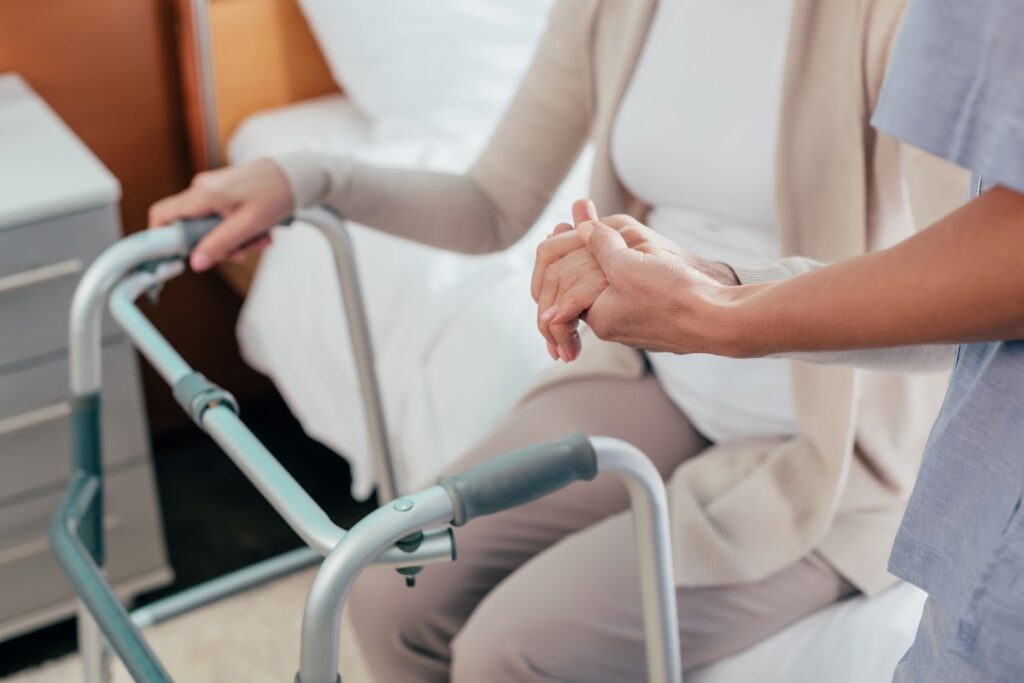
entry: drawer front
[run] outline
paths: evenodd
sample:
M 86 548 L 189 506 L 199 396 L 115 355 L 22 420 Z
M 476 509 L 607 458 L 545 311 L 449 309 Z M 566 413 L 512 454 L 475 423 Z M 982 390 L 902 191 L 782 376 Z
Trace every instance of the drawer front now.
M 50 610 L 67 602 L 74 594 L 50 549 L 47 538 L 47 524 L 63 493 L 57 492 L 14 505 L 0 507 L 0 623 L 18 619 L 34 612 Z M 147 461 L 143 458 L 111 476 L 106 480 L 107 575 L 113 585 L 167 565 L 153 476 Z
M 62 349 L 67 346 L 67 322 L 70 304 L 74 289 L 84 269 L 108 246 L 118 238 L 118 223 L 113 207 L 100 207 L 88 211 L 43 222 L 0 231 L 0 367 Z M 107 317 L 104 323 L 107 330 L 112 330 L 112 321 Z
M 0 504 L 16 496 L 22 497 L 63 485 L 69 476 L 70 423 L 68 399 L 68 365 L 65 359 L 0 376 Z M 129 342 L 121 340 L 103 349 L 102 434 L 104 460 L 109 465 L 149 451 L 136 358 Z

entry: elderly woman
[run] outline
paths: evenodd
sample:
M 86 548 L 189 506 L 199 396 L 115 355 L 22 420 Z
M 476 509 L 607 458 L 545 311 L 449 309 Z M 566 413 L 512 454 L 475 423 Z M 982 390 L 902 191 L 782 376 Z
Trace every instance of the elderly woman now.
M 324 202 L 354 221 L 438 247 L 476 253 L 508 247 L 529 229 L 589 139 L 597 146 L 590 192 L 603 212 L 644 212 L 651 228 L 710 257 L 692 263 L 723 287 L 780 277 L 789 272 L 770 259 L 797 254 L 828 262 L 890 245 L 914 232 L 911 210 L 926 219 L 946 208 L 909 190 L 938 187 L 946 172 L 919 158 L 908 161 L 897 143 L 867 126 L 903 7 L 899 0 L 690 3 L 679 1 L 561 0 L 516 96 L 479 160 L 465 176 L 387 169 L 306 152 L 200 175 L 189 189 L 152 207 L 152 223 L 217 211 L 226 219 L 192 255 L 197 271 L 252 243 L 294 209 Z M 454 470 L 509 450 L 577 430 L 621 438 L 643 448 L 670 484 L 684 665 L 697 666 L 744 649 L 800 618 L 858 591 L 872 595 L 892 583 L 885 562 L 945 379 L 809 366 L 776 359 L 747 360 L 649 354 L 595 340 L 584 345 L 578 360 L 542 381 Z M 377 681 L 622 681 L 643 678 L 642 620 L 625 491 L 614 481 L 598 480 L 460 529 L 458 563 L 425 570 L 416 590 L 403 590 L 388 571 L 362 576 L 350 601 L 350 615 Z M 572 315 L 563 320 L 539 319 L 553 357 L 574 361 L 580 350 Z M 551 264 L 572 251 L 585 256 L 573 231 L 547 239 L 540 256 Z M 595 217 L 592 205 L 575 208 L 577 221 Z M 538 281 L 534 294 L 553 300 Z

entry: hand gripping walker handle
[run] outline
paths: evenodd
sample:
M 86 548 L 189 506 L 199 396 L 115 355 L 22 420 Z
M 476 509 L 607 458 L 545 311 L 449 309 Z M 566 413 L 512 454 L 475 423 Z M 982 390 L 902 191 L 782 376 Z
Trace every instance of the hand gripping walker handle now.
M 578 433 L 560 439 L 510 452 L 457 474 L 442 477 L 438 482 L 451 498 L 454 512 L 452 525 L 461 526 L 476 517 L 513 508 L 543 497 L 576 481 L 593 479 L 597 473 L 596 454 L 589 439 Z
M 206 217 L 180 219 L 187 250 L 190 255 L 197 244 L 221 222 L 222 218 L 216 215 L 204 216 Z

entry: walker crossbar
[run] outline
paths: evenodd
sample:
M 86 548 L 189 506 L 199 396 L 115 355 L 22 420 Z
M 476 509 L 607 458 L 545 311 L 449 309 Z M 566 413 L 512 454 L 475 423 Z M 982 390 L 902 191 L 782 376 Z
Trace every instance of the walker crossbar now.
M 72 396 L 72 479 L 50 526 L 51 547 L 85 607 L 79 611 L 79 635 L 87 683 L 108 681 L 104 636 L 137 682 L 171 681 L 103 575 L 103 474 L 100 447 L 100 321 L 105 303 L 133 343 L 172 388 L 183 407 L 216 442 L 307 545 L 326 557 L 309 592 L 302 625 L 299 683 L 337 683 L 340 610 L 356 575 L 371 563 L 407 568 L 455 559 L 450 525 L 526 503 L 603 470 L 616 474 L 626 483 L 633 508 L 640 562 L 649 680 L 659 683 L 681 682 L 676 611 L 665 494 L 659 474 L 647 459 L 632 446 L 612 439 L 573 437 L 507 454 L 459 475 L 443 478 L 440 484 L 381 506 L 346 532 L 335 524 L 241 421 L 231 395 L 196 374 L 139 310 L 134 300 L 184 271 L 183 261 L 200 238 L 217 223 L 212 219 L 199 219 L 136 234 L 118 242 L 98 257 L 82 278 L 71 306 L 69 355 Z M 365 348 L 357 352 L 357 364 L 372 360 L 364 317 L 353 337 L 362 335 Z M 382 418 L 367 426 L 377 430 L 377 457 L 388 457 Z M 376 405 L 367 410 L 379 414 L 379 395 L 373 374 L 364 374 L 363 393 L 371 384 Z M 418 543 L 398 543 L 421 531 Z M 347 240 L 338 249 L 352 255 Z

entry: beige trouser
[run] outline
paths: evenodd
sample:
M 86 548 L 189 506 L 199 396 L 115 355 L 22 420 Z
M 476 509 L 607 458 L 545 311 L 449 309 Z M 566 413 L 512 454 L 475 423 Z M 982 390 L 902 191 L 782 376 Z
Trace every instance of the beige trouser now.
M 601 476 L 596 481 L 578 483 L 541 500 L 501 514 L 478 519 L 456 531 L 457 562 L 424 568 L 414 589 L 407 589 L 395 571 L 375 567 L 361 575 L 347 604 L 359 642 L 376 683 L 451 681 L 458 683 L 643 681 L 645 668 L 637 565 L 626 491 L 618 480 Z M 451 469 L 456 471 L 506 451 L 576 431 L 621 438 L 643 449 L 664 477 L 708 445 L 650 375 L 638 380 L 592 378 L 552 386 L 524 400 L 488 438 Z M 753 585 L 678 590 L 682 655 L 685 666 L 692 667 L 737 652 L 806 615 L 853 592 L 852 587 L 815 554 Z

